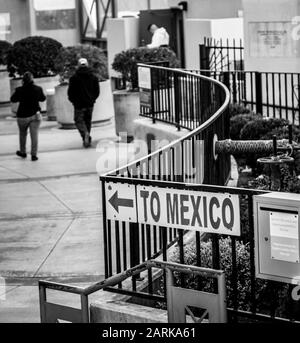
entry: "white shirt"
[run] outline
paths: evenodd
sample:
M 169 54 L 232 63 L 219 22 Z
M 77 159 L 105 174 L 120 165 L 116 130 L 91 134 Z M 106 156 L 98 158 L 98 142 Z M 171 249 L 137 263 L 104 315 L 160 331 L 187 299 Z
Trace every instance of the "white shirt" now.
M 154 33 L 152 37 L 152 41 L 150 45 L 149 43 L 147 46 L 149 48 L 154 48 L 159 47 L 162 45 L 169 45 L 169 35 L 165 29 L 166 28 L 160 27 L 162 28 L 158 28 Z

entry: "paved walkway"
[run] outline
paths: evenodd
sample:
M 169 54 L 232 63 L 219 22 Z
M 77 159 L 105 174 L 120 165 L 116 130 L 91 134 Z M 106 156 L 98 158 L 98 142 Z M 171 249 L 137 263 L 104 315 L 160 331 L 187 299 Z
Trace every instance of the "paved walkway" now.
M 61 130 L 56 122 L 43 122 L 40 134 L 39 162 L 31 162 L 30 157 L 23 160 L 14 155 L 18 145 L 18 135 L 16 121 L 9 114 L 9 108 L 1 107 L 0 112 L 0 322 L 39 322 L 38 292 L 37 281 L 43 279 L 86 285 L 103 278 L 104 273 L 102 231 L 101 191 L 98 174 L 115 168 L 117 159 L 122 164 L 134 158 L 135 150 L 134 144 L 117 143 L 113 123 L 92 129 L 93 147 L 84 150 L 77 130 Z

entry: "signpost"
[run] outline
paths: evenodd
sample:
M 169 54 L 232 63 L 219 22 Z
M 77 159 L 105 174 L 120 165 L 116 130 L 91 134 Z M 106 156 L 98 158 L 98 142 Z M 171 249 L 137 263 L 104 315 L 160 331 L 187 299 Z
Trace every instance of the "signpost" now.
M 238 195 L 192 191 L 158 187 L 135 185 L 130 185 L 118 183 L 107 183 L 105 188 L 106 192 L 106 204 L 107 218 L 111 220 L 126 221 L 133 223 L 146 224 L 172 228 L 236 236 L 240 236 L 240 212 L 239 199 Z

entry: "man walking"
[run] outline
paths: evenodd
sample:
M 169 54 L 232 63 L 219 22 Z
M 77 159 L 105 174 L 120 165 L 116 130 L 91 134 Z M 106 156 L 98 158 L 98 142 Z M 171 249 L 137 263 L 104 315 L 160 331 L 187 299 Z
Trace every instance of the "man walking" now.
M 97 78 L 89 67 L 87 59 L 81 57 L 78 62 L 78 68 L 74 75 L 69 79 L 68 97 L 70 101 L 74 107 L 74 118 L 75 124 L 83 140 L 83 146 L 87 148 L 91 146 L 91 137 L 90 135 L 92 123 L 92 116 L 94 104 L 100 93 L 99 82 Z
M 27 158 L 26 147 L 26 143 L 28 131 L 29 128 L 31 139 L 31 160 L 34 161 L 38 160 L 37 154 L 38 150 L 38 135 L 42 117 L 40 113 L 41 108 L 40 107 L 39 102 L 42 102 L 46 100 L 46 98 L 41 87 L 34 84 L 33 75 L 29 72 L 25 72 L 22 80 L 24 84 L 20 87 L 16 88 L 15 92 L 11 97 L 11 102 L 19 102 L 17 113 L 17 121 L 19 129 L 19 141 L 20 149 L 16 153 L 18 157 Z

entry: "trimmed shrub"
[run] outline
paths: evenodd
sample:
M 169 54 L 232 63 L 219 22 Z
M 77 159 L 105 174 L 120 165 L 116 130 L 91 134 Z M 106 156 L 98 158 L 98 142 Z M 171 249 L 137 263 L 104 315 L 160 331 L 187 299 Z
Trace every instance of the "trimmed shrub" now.
M 256 115 L 254 112 L 247 107 L 240 103 L 236 104 L 230 104 L 229 107 L 229 113 L 230 117 L 232 117 L 241 114 Z
M 0 40 L 0 65 L 6 65 L 7 63 L 7 55 L 9 50 L 12 46 L 12 44 L 6 41 L 2 40 Z
M 283 119 L 273 118 L 266 119 L 264 118 L 260 118 L 262 119 L 253 120 L 246 124 L 241 131 L 240 138 L 243 140 L 256 140 L 260 139 L 267 134 L 273 130 L 277 128 L 279 128 L 288 125 L 288 121 Z
M 169 68 L 176 68 L 180 66 L 179 60 L 177 58 L 175 52 L 168 48 L 164 47 L 157 48 L 151 49 L 144 47 L 139 47 L 123 51 L 115 56 L 112 66 L 113 69 L 121 74 L 123 79 L 127 82 L 129 89 L 134 90 L 138 88 L 138 75 L 137 64 L 140 63 L 165 62 L 169 62 Z
M 241 113 L 243 114 L 238 114 L 230 117 L 230 138 L 233 140 L 239 140 L 241 131 L 246 124 L 252 121 L 258 120 L 262 118 L 260 115 L 257 115 L 253 113 Z
M 27 71 L 31 72 L 35 78 L 49 76 L 57 74 L 57 70 L 54 62 L 60 52 L 62 45 L 57 41 L 51 38 L 39 36 L 34 36 L 32 37 L 28 37 L 15 42 L 9 51 L 8 50 L 7 61 L 8 70 L 11 77 L 22 76 Z
M 237 297 L 234 297 L 234 292 L 232 278 L 232 259 L 231 254 L 232 250 L 230 238 L 219 239 L 221 262 L 220 269 L 225 271 L 226 279 L 227 307 L 232 307 L 236 302 L 239 310 L 250 311 L 251 299 L 251 290 L 250 253 L 250 246 L 240 241 L 236 241 L 237 270 Z M 256 294 L 257 312 L 269 314 L 270 308 L 270 304 L 274 295 L 274 283 L 263 280 L 256 279 Z M 279 284 L 277 290 L 278 292 L 276 316 L 284 317 L 288 318 L 289 308 L 289 287 L 285 284 Z M 212 243 L 210 239 L 206 242 L 201 242 L 201 267 L 212 268 Z M 196 265 L 197 257 L 196 245 L 194 241 L 184 246 L 185 265 Z M 185 288 L 198 289 L 197 276 L 193 275 L 185 278 L 186 284 Z M 208 292 L 213 292 L 213 283 L 212 279 L 202 279 L 201 290 Z M 171 259 L 172 262 L 179 262 L 179 251 L 177 249 Z M 180 287 L 180 282 L 179 275 L 175 275 L 175 284 Z M 299 311 L 294 313 L 296 318 L 300 316 Z
M 108 65 L 107 58 L 103 50 L 97 47 L 91 45 L 85 44 L 79 44 L 79 45 L 67 47 L 62 48 L 60 52 L 55 61 L 55 67 L 58 71 L 61 77 L 61 81 L 67 80 L 74 74 L 77 69 L 78 65 L 78 60 L 81 58 L 86 58 L 89 63 L 89 67 L 93 70 L 94 74 L 98 77 L 99 81 L 103 81 L 108 79 Z

